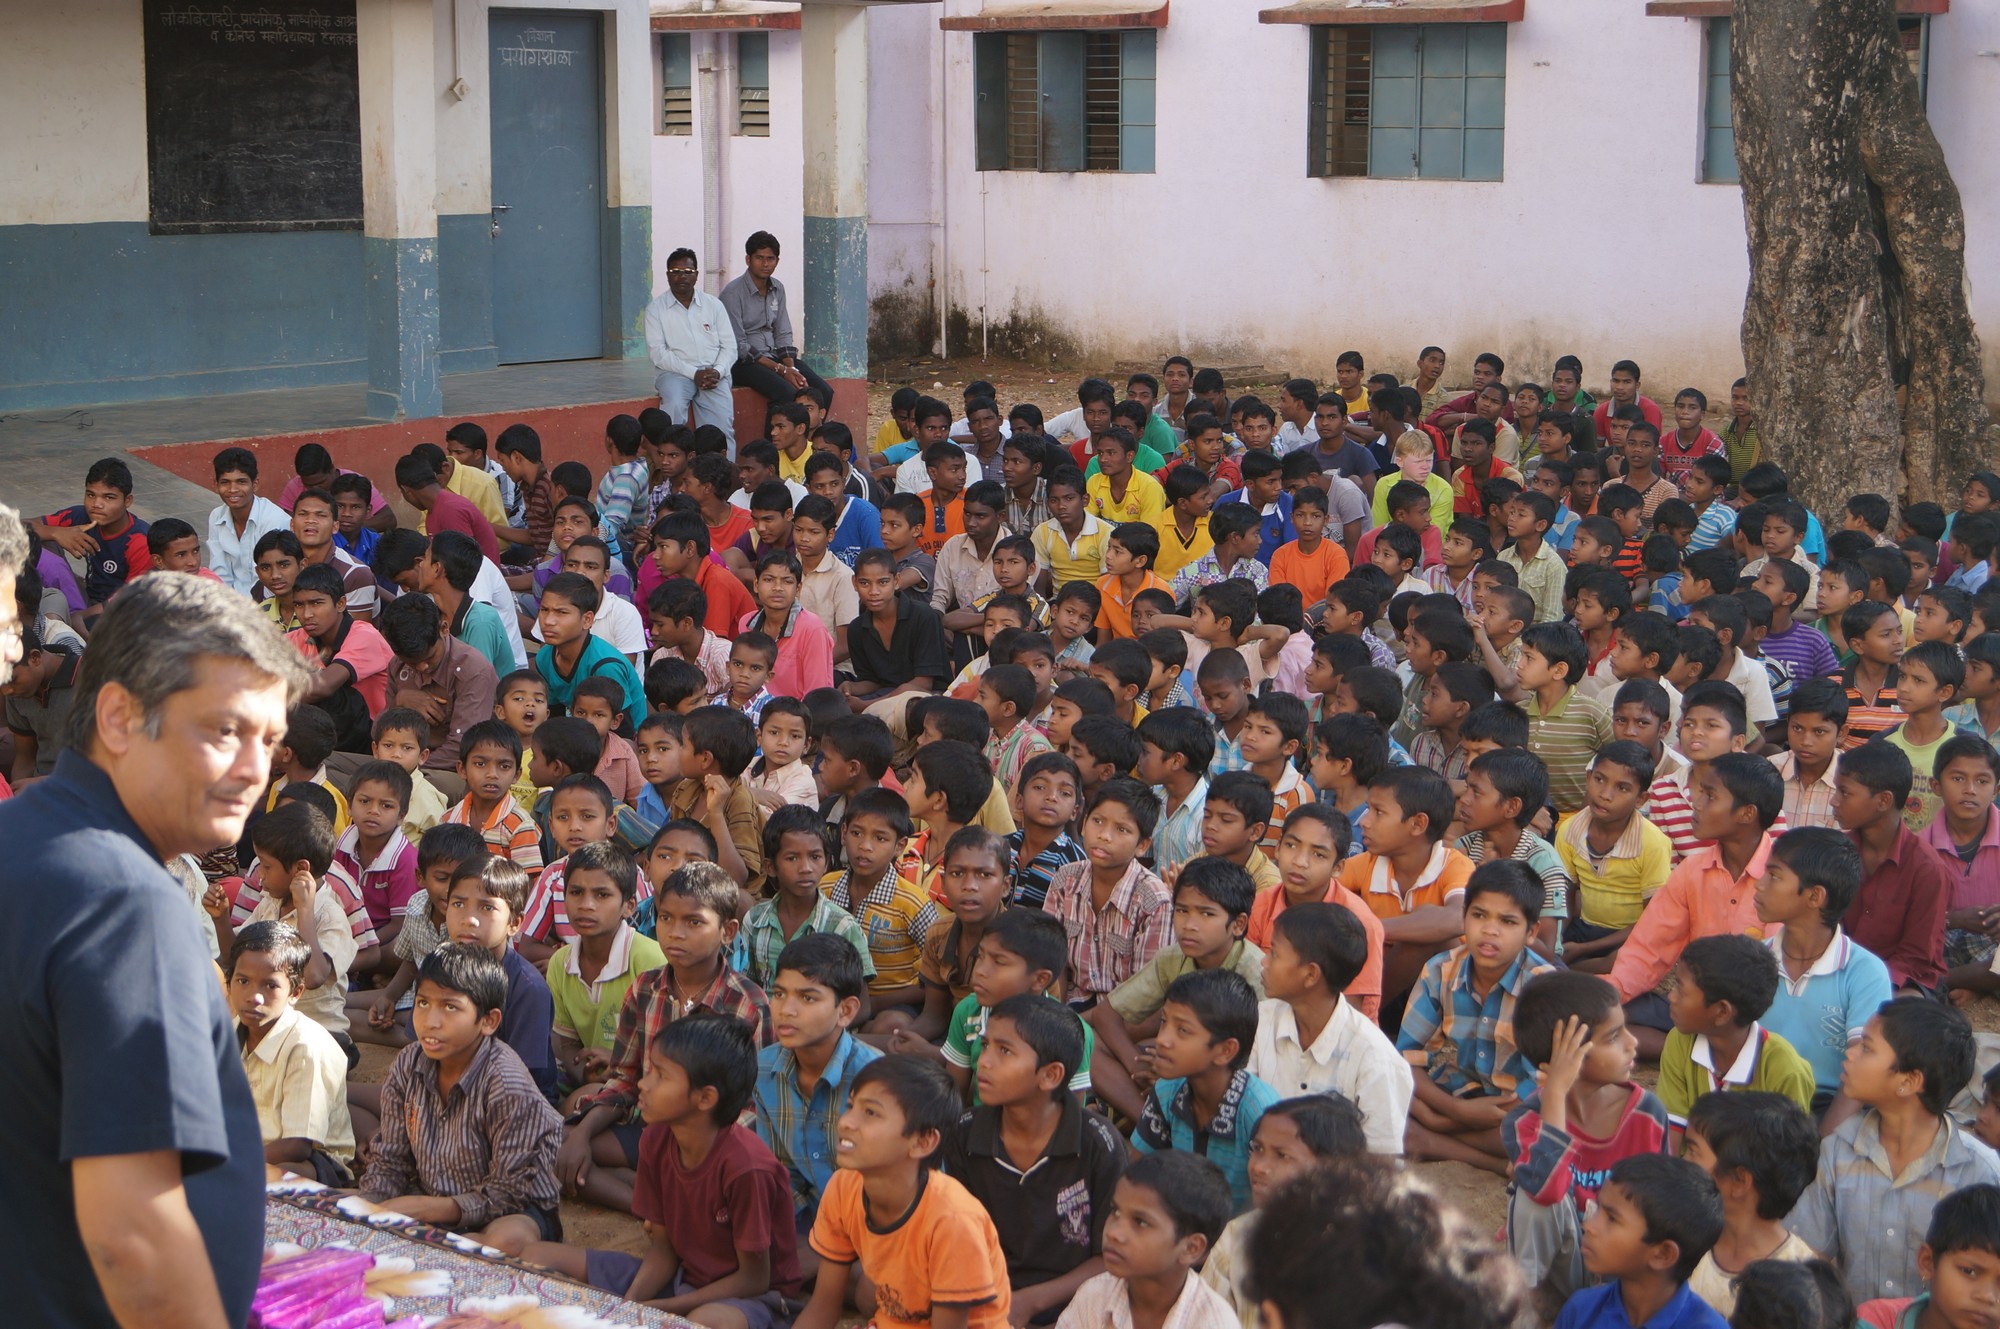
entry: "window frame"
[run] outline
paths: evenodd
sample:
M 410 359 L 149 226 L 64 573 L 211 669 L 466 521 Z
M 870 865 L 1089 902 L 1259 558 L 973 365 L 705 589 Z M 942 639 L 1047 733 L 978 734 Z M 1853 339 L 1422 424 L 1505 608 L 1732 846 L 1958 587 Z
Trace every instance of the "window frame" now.
M 692 34 L 682 31 L 655 32 L 654 50 L 658 77 L 658 94 L 655 100 L 655 136 L 692 137 L 694 127 Z M 676 63 L 682 64 L 681 72 L 686 78 L 685 85 L 672 82 Z M 677 90 L 685 102 L 677 117 L 673 95 Z M 672 52 L 672 48 L 677 45 L 679 49 L 678 62 Z M 677 118 L 686 127 L 676 127 Z
M 731 132 L 732 137 L 769 138 L 771 133 L 770 95 L 771 91 L 769 33 L 762 30 L 745 30 L 735 32 L 732 53 L 735 71 L 736 93 Z
M 1494 184 L 1505 179 L 1506 22 L 1454 22 L 1450 23 L 1313 24 L 1309 58 L 1308 177 L 1330 179 L 1395 179 Z M 1336 114 L 1333 64 L 1336 52 L 1345 59 Z
M 1157 30 L 1149 26 L 1098 29 L 1005 29 L 974 32 L 975 170 L 1048 174 L 1151 174 L 1156 172 Z

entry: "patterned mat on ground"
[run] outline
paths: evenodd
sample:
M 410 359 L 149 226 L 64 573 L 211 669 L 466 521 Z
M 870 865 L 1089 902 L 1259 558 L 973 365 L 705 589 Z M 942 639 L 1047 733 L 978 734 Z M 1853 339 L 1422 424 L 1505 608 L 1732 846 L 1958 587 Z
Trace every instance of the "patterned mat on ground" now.
M 465 1312 L 520 1329 L 622 1329 L 633 1326 L 691 1329 L 689 1321 L 638 1305 L 504 1257 L 466 1237 L 391 1214 L 369 1213 L 365 1202 L 327 1192 L 287 1186 L 267 1193 L 266 1259 L 281 1258 L 326 1246 L 371 1252 L 378 1262 L 366 1279 L 369 1293 L 388 1302 L 389 1319 L 414 1315 L 430 1319 Z

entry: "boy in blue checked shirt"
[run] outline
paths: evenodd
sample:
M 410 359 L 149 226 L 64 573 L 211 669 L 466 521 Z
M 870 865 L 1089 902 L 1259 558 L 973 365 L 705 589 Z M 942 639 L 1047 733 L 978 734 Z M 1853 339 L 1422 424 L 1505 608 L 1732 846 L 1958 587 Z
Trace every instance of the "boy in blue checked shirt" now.
M 1217 1164 L 1228 1179 L 1235 1213 L 1251 1207 L 1248 1167 L 1250 1142 L 1264 1110 L 1281 1096 L 1245 1068 L 1257 1031 L 1259 1012 L 1256 994 L 1243 976 L 1225 968 L 1185 974 L 1168 988 L 1153 1049 L 1153 1067 L 1160 1078 L 1152 1088 L 1131 1140 L 1141 1155 L 1171 1148 L 1198 1154 Z
M 1514 1043 L 1513 1008 L 1523 986 L 1534 976 L 1552 969 L 1527 947 L 1539 917 L 1544 891 L 1542 879 L 1527 863 L 1510 858 L 1483 863 L 1470 877 L 1464 896 L 1465 942 L 1429 960 L 1409 998 L 1396 1046 L 1418 1071 L 1404 1146 L 1413 1160 L 1454 1159 L 1505 1176 L 1509 1161 L 1499 1131 L 1506 1114 L 1518 1104 L 1516 1085 L 1533 1080 L 1534 1069 Z
M 836 1167 L 836 1125 L 845 1111 L 853 1074 L 882 1054 L 849 1032 L 862 1009 L 866 991 L 860 953 L 836 934 L 809 933 L 788 944 L 779 955 L 769 992 L 775 1041 L 759 1051 L 757 1079 L 753 1097 L 756 1130 L 790 1172 L 797 1230 L 808 1231 Z M 801 1250 L 806 1276 L 811 1277 L 818 1258 Z

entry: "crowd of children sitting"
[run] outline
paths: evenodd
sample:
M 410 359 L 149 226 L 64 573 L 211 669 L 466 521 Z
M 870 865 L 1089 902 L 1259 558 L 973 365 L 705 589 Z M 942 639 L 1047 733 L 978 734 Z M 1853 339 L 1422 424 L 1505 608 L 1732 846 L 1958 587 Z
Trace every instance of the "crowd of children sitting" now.
M 1481 356 L 1468 394 L 1443 393 L 1444 352 L 1427 347 L 1412 385 L 1343 357 L 1336 387 L 1292 379 L 1271 406 L 1175 356 L 1160 379 L 1086 380 L 1065 417 L 968 389 L 963 413 L 906 389 L 868 449 L 807 389 L 731 460 L 721 435 L 650 412 L 608 423 L 605 474 L 545 462 L 534 430 L 460 425 L 393 468 L 416 530 L 315 443 L 272 503 L 249 450 L 219 452 L 210 527 L 132 517 L 130 472 L 114 458 L 90 468 L 82 505 L 32 524 L 41 546 L 20 580 L 25 654 L 6 692 L 15 786 L 49 771 L 90 625 L 127 579 L 164 569 L 215 577 L 256 598 L 313 669 L 244 842 L 177 866 L 213 927 L 271 1164 L 627 1297 L 728 1329 L 831 1325 L 851 1306 L 887 1326 L 1506 1324 L 1531 1288 L 1559 1326 L 1708 1324 L 1992 1329 L 2000 1301 L 2000 1074 L 1975 1098 L 1976 1042 L 1959 1005 L 2000 987 L 2000 476 L 1972 475 L 1955 511 L 1856 494 L 1830 534 L 1762 456 L 1742 382 L 1719 434 L 1692 388 L 1663 416 L 1622 361 L 1600 403 L 1565 356 L 1544 388 Z M 1399 1160 L 1455 1159 L 1509 1179 L 1503 1247 L 1412 1186 Z M 564 1244 L 565 1196 L 642 1219 L 643 1255 Z M 398 1049 L 382 1084 L 350 1083 L 362 1041 Z

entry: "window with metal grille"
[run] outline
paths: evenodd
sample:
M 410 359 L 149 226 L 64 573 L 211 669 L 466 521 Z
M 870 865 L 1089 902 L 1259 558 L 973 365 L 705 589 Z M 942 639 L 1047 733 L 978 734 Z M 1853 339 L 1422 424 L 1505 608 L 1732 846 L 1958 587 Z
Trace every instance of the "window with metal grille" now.
M 770 133 L 769 93 L 769 37 L 765 32 L 743 32 L 736 35 L 737 101 L 736 135 L 741 136 L 768 137 Z
M 1093 32 L 983 33 L 974 35 L 977 170 L 1153 172 L 1155 156 L 1155 32 L 1150 29 Z
M 1499 180 L 1504 166 L 1505 23 L 1405 25 L 1326 25 L 1313 27 L 1310 77 L 1309 176 Z
M 1704 60 L 1703 150 L 1700 179 L 1705 182 L 1737 184 L 1740 180 L 1733 139 L 1733 117 L 1730 99 L 1731 53 L 1731 21 L 1727 16 L 1707 19 Z M 1899 15 L 1896 20 L 1899 45 L 1916 79 L 1920 104 L 1927 104 L 1929 17 L 1922 15 Z
M 661 69 L 661 100 L 658 132 L 665 135 L 686 136 L 693 133 L 691 38 L 687 33 L 663 33 L 659 38 Z

